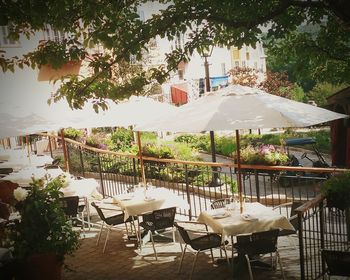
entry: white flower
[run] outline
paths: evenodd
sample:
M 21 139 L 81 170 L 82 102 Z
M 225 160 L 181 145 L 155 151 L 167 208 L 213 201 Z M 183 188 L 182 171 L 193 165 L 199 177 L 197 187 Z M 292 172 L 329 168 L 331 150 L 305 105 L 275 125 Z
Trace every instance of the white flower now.
M 14 198 L 18 201 L 22 201 L 25 200 L 28 195 L 29 192 L 26 190 L 20 187 L 18 188 L 16 188 L 13 193 L 14 194 Z

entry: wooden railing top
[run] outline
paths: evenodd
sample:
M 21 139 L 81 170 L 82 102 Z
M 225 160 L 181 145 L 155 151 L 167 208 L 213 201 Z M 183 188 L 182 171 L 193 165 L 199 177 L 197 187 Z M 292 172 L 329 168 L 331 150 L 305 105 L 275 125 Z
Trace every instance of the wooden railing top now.
M 320 204 L 325 198 L 325 196 L 321 194 L 318 194 L 316 197 L 309 201 L 308 201 L 299 207 L 295 210 L 298 213 L 304 213 L 308 211 L 310 209 Z
M 241 169 L 255 169 L 269 171 L 287 171 L 296 172 L 300 171 L 304 172 L 321 173 L 338 173 L 343 172 L 350 171 L 349 169 L 344 169 L 333 167 L 324 168 L 308 167 L 282 166 L 253 165 L 241 164 Z M 166 159 L 143 156 L 143 161 L 152 161 L 165 163 L 182 164 L 198 166 L 220 167 L 233 168 L 237 168 L 237 163 L 218 163 L 198 161 L 189 161 L 174 159 Z M 84 144 L 80 142 L 67 138 L 65 138 L 65 141 L 81 147 L 82 148 L 98 153 L 104 154 L 108 154 L 117 156 L 121 156 L 129 158 L 133 158 L 137 159 L 140 156 L 125 153 L 117 152 L 95 148 Z M 60 136 L 43 133 L 38 133 L 38 135 L 54 137 L 55 138 L 60 139 Z

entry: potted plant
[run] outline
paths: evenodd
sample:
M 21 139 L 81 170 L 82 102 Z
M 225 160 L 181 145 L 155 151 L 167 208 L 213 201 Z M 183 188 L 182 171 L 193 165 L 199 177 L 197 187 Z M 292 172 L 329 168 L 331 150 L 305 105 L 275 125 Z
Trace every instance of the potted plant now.
M 344 210 L 350 207 L 350 172 L 343 172 L 345 173 L 340 173 L 331 177 L 331 178 L 324 182 L 322 186 L 321 185 L 321 190 L 322 194 L 326 196 L 327 200 L 327 207 L 335 207 L 339 209 Z
M 13 193 L 15 202 L 14 206 L 20 217 L 8 226 L 8 233 L 9 247 L 11 248 L 13 256 L 17 264 L 16 279 L 61 279 L 61 272 L 65 255 L 73 253 L 79 247 L 79 233 L 74 231 L 71 224 L 67 220 L 62 208 L 60 199 L 63 195 L 60 190 L 65 184 L 64 178 L 58 177 L 48 182 L 42 179 L 32 181 L 30 189 L 16 188 Z

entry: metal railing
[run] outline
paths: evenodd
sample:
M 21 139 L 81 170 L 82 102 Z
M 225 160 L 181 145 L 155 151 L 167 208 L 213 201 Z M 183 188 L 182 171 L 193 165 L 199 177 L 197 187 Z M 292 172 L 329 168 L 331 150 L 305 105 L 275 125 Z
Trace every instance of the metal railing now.
M 297 209 L 299 230 L 298 232 L 299 238 L 300 267 L 301 269 L 301 279 L 317 279 L 324 278 L 326 271 L 326 265 L 321 253 L 322 249 L 327 249 L 339 251 L 349 251 L 350 242 L 350 233 L 349 229 L 350 223 L 350 214 L 349 209 L 343 211 L 333 207 L 327 207 L 327 200 L 321 195 L 319 195 L 312 200 L 306 203 Z
M 350 226 L 349 213 L 326 207 L 325 199 L 320 195 L 320 188 L 323 181 L 332 173 L 345 171 L 344 169 L 328 168 L 314 168 L 278 166 L 241 165 L 243 176 L 243 182 L 242 191 L 245 198 L 251 201 L 257 201 L 267 206 L 276 206 L 286 202 L 297 201 L 305 202 L 302 206 L 297 209 L 300 263 L 300 271 L 301 279 L 318 279 L 324 276 L 326 269 L 324 261 L 321 256 L 321 249 L 328 248 L 344 250 L 349 246 Z M 157 186 L 166 188 L 183 197 L 190 206 L 188 211 L 181 210 L 180 213 L 192 219 L 197 217 L 201 211 L 209 209 L 212 200 L 232 196 L 232 188 L 236 188 L 236 164 L 182 161 L 169 159 L 160 159 L 144 157 L 146 179 Z M 70 168 L 70 172 L 78 176 L 93 177 L 100 181 L 100 192 L 106 197 L 126 192 L 129 186 L 137 184 L 141 181 L 140 165 L 138 156 L 119 153 L 93 148 L 67 138 L 67 154 Z M 221 182 L 217 187 L 208 187 L 213 177 L 213 172 L 217 172 Z M 287 208 L 281 212 L 288 212 Z
M 160 159 L 144 157 L 145 172 L 147 180 L 157 186 L 161 186 L 170 189 L 187 200 L 190 206 L 188 213 L 181 213 L 192 218 L 197 217 L 200 212 L 210 208 L 210 202 L 219 198 L 232 196 L 232 187 L 236 192 L 236 164 L 232 163 L 227 164 L 219 163 L 183 161 L 170 159 Z M 243 174 L 242 191 L 245 198 L 251 201 L 257 201 L 265 205 L 274 206 L 291 201 L 308 201 L 319 194 L 321 183 L 327 178 L 326 174 L 340 171 L 333 168 L 313 168 L 278 166 L 241 165 Z M 131 155 L 102 150 L 86 146 L 73 140 L 67 139 L 67 150 L 70 172 L 78 176 L 93 177 L 100 180 L 101 192 L 104 196 L 112 196 L 126 191 L 129 186 L 141 182 L 141 176 L 139 160 L 137 155 Z M 215 171 L 221 182 L 217 187 L 208 187 Z

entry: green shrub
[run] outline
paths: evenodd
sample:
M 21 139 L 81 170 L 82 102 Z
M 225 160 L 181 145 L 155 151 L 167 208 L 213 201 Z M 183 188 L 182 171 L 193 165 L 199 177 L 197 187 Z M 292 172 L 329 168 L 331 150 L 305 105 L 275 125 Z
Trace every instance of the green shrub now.
M 66 128 L 64 131 L 64 136 L 67 138 L 69 138 L 73 140 L 78 140 L 78 138 L 80 138 L 84 136 L 84 135 L 83 131 L 72 128 Z
M 129 129 L 120 128 L 110 135 L 111 136 L 107 139 L 106 144 L 107 144 L 109 149 L 115 151 L 122 151 L 126 150 L 131 147 L 134 143 L 133 142 L 133 132 Z

